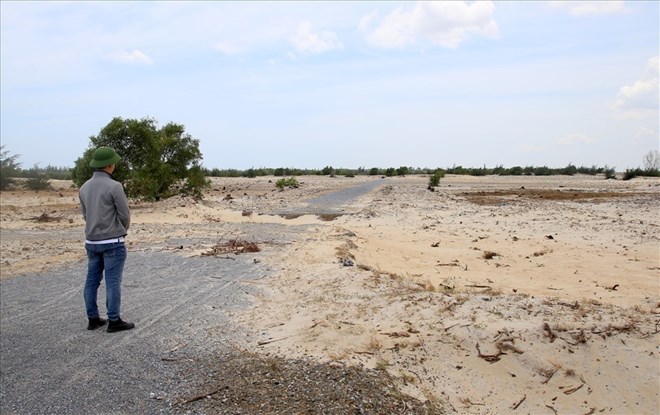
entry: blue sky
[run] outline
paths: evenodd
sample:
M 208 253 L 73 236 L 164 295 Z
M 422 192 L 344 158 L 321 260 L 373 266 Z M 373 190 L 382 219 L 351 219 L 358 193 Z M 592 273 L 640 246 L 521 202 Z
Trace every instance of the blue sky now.
M 659 2 L 484 2 L 1 2 L 1 11 L 1 142 L 11 154 L 19 154 L 22 166 L 71 166 L 89 144 L 89 137 L 98 133 L 113 117 L 134 118 L 152 117 L 162 125 L 173 122 L 185 125 L 186 132 L 199 139 L 205 168 L 295 167 L 419 167 L 547 165 L 551 167 L 605 165 L 619 169 L 641 166 L 644 154 L 659 148 L 659 106 L 658 63 L 660 31 Z

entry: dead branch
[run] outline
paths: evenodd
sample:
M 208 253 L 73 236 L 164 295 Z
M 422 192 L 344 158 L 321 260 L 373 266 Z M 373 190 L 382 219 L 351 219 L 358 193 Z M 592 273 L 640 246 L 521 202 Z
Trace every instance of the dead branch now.
M 555 415 L 559 415 L 558 414 L 557 410 L 553 407 L 549 405 L 545 405 L 545 406 L 553 411 Z
M 291 336 L 286 336 L 286 337 L 275 339 L 260 341 L 257 342 L 257 345 L 260 346 L 266 345 L 272 343 L 284 340 L 290 337 Z
M 583 383 L 579 385 L 579 386 L 567 389 L 562 392 L 567 395 L 568 395 L 572 394 L 583 387 L 584 385 L 584 383 Z
M 580 307 L 579 303 L 576 299 L 575 303 L 559 302 L 557 303 L 560 305 L 568 307 L 574 309 L 579 309 Z
M 201 254 L 201 256 L 220 256 L 220 255 L 232 253 L 237 255 L 241 253 L 252 252 L 260 252 L 261 250 L 255 242 L 250 242 L 242 240 L 234 239 L 224 243 L 219 243 L 214 246 L 207 252 Z
M 554 375 L 558 370 L 558 368 L 555 368 L 554 370 L 550 372 L 545 372 L 549 374 L 546 375 L 546 380 L 541 383 L 543 384 L 547 384 Z
M 403 337 L 410 337 L 410 334 L 407 332 L 381 332 L 382 335 L 386 335 L 390 337 L 396 338 Z
M 222 386 L 224 387 L 215 390 L 211 392 L 207 393 L 200 394 L 186 400 L 177 403 L 174 405 L 181 405 L 186 404 L 200 400 L 220 392 L 221 391 L 228 388 L 228 386 Z
M 476 343 L 476 348 L 478 352 L 478 357 L 479 357 L 485 360 L 490 363 L 494 363 L 500 360 L 501 360 L 499 356 L 506 353 L 502 352 L 498 347 L 498 352 L 495 354 L 487 355 L 483 354 L 480 350 L 479 343 Z
M 505 350 L 509 350 L 514 352 L 518 354 L 522 354 L 525 352 L 513 345 L 514 340 L 511 338 L 505 338 L 507 339 L 502 339 L 496 342 L 496 347 L 501 351 Z
M 575 346 L 579 345 L 580 343 L 584 343 L 588 342 L 583 329 L 580 329 L 578 333 L 573 335 L 574 340 L 576 341 L 572 342 L 560 337 L 563 340 L 569 344 Z
M 526 399 L 526 395 L 524 395 L 520 400 L 515 403 L 514 404 L 512 408 L 514 410 L 516 410 Z
M 547 323 L 544 323 L 542 327 L 543 331 L 545 336 L 549 338 L 551 343 L 557 338 L 556 334 L 554 333 Z

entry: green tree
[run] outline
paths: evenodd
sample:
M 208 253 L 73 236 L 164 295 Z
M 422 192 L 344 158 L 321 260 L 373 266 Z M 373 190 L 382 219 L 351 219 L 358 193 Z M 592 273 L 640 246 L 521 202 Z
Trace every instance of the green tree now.
M 149 200 L 157 200 L 179 194 L 191 195 L 196 198 L 202 198 L 202 189 L 210 185 L 200 165 L 202 157 L 199 147 L 199 141 L 186 133 L 183 125 L 170 123 L 159 129 L 156 121 L 150 117 L 139 120 L 116 117 L 101 130 L 98 135 L 90 137 L 90 145 L 76 162 L 72 174 L 73 182 L 79 187 L 92 176 L 93 170 L 89 165 L 95 149 L 101 146 L 113 147 L 122 158 L 114 173 L 116 179 L 125 184 L 127 196 Z
M 330 175 L 330 176 L 334 175 L 334 168 L 331 166 L 325 166 L 321 171 L 321 175 Z
M 9 188 L 15 181 L 12 179 L 16 176 L 20 169 L 20 163 L 16 162 L 20 155 L 10 155 L 9 151 L 5 150 L 5 146 L 3 144 L 0 148 L 0 190 L 5 190 Z
M 405 166 L 400 166 L 396 171 L 397 175 L 400 176 L 404 176 L 408 174 L 409 174 L 409 168 Z

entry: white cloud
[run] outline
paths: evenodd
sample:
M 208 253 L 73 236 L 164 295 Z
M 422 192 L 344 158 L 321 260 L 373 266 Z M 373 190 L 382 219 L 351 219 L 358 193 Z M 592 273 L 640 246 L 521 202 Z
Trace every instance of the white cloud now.
M 212 47 L 216 50 L 227 55 L 234 55 L 238 53 L 239 53 L 239 49 L 230 42 L 226 41 L 222 41 L 217 43 Z
M 130 52 L 124 50 L 116 52 L 108 56 L 109 59 L 119 63 L 132 63 L 151 64 L 152 60 L 145 54 L 139 50 L 135 49 Z
M 337 36 L 334 32 L 325 31 L 319 32 L 313 32 L 311 23 L 306 21 L 299 24 L 297 32 L 290 40 L 297 51 L 305 53 L 317 53 L 315 54 L 337 49 L 343 49 L 343 45 L 339 40 Z
M 498 27 L 493 17 L 494 6 L 491 1 L 477 1 L 472 3 L 453 1 L 434 1 L 432 2 L 417 2 L 411 11 L 407 11 L 402 8 L 397 8 L 383 19 L 379 26 L 367 35 L 369 43 L 375 46 L 386 48 L 400 48 L 415 42 L 420 38 L 429 40 L 433 43 L 448 48 L 456 48 L 472 33 L 491 38 L 498 37 Z M 363 29 L 372 17 L 367 16 L 360 22 Z
M 567 11 L 572 15 L 578 17 L 596 15 L 621 13 L 625 11 L 624 2 L 619 0 L 603 1 L 552 1 L 548 4 L 556 9 Z
M 378 18 L 378 13 L 374 12 L 370 14 L 362 17 L 359 22 L 358 25 L 357 30 L 360 32 L 364 32 L 368 31 L 371 26 L 373 21 Z
M 660 108 L 660 86 L 659 82 L 660 58 L 658 55 L 649 59 L 644 73 L 642 77 L 631 85 L 621 87 L 616 101 L 613 106 L 620 111 L 629 115 L 635 115 L 639 116 L 649 114 L 656 114 Z
M 596 143 L 597 140 L 593 138 L 583 134 L 575 133 L 571 133 L 561 137 L 557 140 L 558 144 L 563 145 L 569 145 L 578 143 L 582 143 L 591 144 Z

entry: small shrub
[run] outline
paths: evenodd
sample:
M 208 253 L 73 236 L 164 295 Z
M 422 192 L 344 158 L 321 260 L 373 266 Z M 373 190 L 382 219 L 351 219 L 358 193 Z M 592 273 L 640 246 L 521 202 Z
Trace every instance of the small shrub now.
M 24 184 L 24 187 L 29 190 L 33 190 L 38 192 L 40 190 L 49 190 L 53 187 L 50 185 L 48 177 L 42 174 L 37 173 L 32 177 L 28 178 Z
M 440 180 L 444 177 L 444 171 L 437 169 L 434 174 L 430 177 L 428 186 L 429 190 L 431 190 L 435 187 L 439 185 Z
M 483 258 L 489 260 L 487 259 L 492 259 L 497 256 L 501 256 L 498 253 L 490 251 L 485 251 L 483 254 Z
M 291 178 L 287 178 L 279 179 L 275 184 L 278 189 L 282 190 L 286 187 L 297 188 L 299 187 L 298 181 L 293 177 L 289 177 Z
M 608 179 L 616 179 L 616 173 L 614 168 L 610 168 L 606 166 L 603 172 L 604 172 L 605 178 Z
M 638 176 L 643 177 L 643 176 L 650 177 L 660 177 L 660 171 L 656 170 L 645 170 L 638 168 L 634 169 L 628 169 L 624 172 L 623 180 L 629 180 Z

